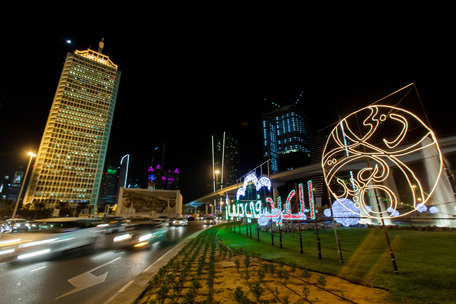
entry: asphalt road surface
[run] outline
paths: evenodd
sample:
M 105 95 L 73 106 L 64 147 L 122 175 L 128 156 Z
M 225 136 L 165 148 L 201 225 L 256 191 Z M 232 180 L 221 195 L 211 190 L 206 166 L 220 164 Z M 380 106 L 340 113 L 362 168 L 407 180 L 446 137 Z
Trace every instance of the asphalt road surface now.
M 167 238 L 154 244 L 148 249 L 90 249 L 86 248 L 76 249 L 63 255 L 50 259 L 31 262 L 9 263 L 0 264 L 0 303 L 10 304 L 35 303 L 64 303 L 68 304 L 73 303 L 104 303 L 114 294 L 182 240 L 194 233 L 208 227 L 196 221 L 191 221 L 188 226 L 180 227 L 170 227 L 167 233 Z

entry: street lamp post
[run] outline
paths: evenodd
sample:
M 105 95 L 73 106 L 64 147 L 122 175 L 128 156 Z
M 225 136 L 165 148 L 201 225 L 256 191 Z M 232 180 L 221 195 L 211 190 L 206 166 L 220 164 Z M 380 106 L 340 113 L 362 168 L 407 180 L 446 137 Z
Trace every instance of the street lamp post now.
M 217 188 L 218 180 L 218 176 L 220 173 L 220 172 L 217 168 L 214 172 L 215 176 L 214 191 L 215 192 Z M 214 201 L 215 213 L 217 213 L 217 209 L 216 200 L 215 198 Z M 214 211 L 212 208 L 212 213 L 214 213 Z
M 26 171 L 24 178 L 22 182 L 20 190 L 15 206 L 13 213 L 11 218 L 15 218 L 19 204 L 24 186 L 30 167 L 32 160 L 32 158 L 36 156 L 34 153 L 30 152 L 29 153 L 30 157 Z

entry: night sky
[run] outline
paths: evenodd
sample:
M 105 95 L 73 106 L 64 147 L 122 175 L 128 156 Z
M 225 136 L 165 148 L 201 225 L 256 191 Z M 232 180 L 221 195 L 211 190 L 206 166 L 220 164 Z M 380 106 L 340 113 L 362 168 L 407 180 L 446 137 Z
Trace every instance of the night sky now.
M 29 25 L 24 27 L 2 24 L 0 70 L 0 174 L 5 175 L 26 167 L 30 150 L 37 152 L 67 52 L 90 47 L 96 51 L 102 37 L 106 43 L 104 51 L 119 68 L 122 74 L 106 160 L 116 166 L 124 154 L 131 154 L 131 176 L 145 180 L 155 146 L 166 144 L 165 168 L 170 169 L 179 168 L 184 202 L 188 202 L 210 191 L 211 177 L 211 134 L 226 131 L 240 138 L 241 171 L 245 173 L 262 162 L 262 134 L 260 114 L 270 110 L 271 101 L 284 105 L 294 103 L 300 92 L 305 92 L 300 100 L 315 131 L 335 122 L 338 111 L 343 116 L 380 98 L 412 82 L 416 83 L 432 125 L 438 136 L 454 135 L 456 131 L 454 124 L 455 48 L 450 26 L 438 18 L 433 18 L 432 24 L 419 16 L 404 23 L 401 15 L 395 16 L 400 22 L 387 18 L 370 20 L 370 15 L 361 20 L 328 20 L 323 17 L 311 22 L 306 19 L 306 15 L 286 16 L 279 21 L 272 15 L 254 17 L 248 14 L 234 15 L 177 14 L 168 10 L 162 15 L 156 12 L 148 19 L 138 17 L 134 22 L 126 22 L 121 15 L 113 19 L 105 17 L 91 18 L 82 25 L 74 22 L 58 27 L 51 22 L 47 27 L 30 19 L 15 22 Z

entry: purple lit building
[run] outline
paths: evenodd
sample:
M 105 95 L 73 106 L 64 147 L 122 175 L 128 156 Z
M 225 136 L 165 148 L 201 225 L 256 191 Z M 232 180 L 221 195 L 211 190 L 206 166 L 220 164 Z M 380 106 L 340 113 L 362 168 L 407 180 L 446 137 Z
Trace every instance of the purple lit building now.
M 177 168 L 173 171 L 163 169 L 159 163 L 155 166 L 150 166 L 148 170 L 148 189 L 174 190 L 179 190 L 179 171 Z

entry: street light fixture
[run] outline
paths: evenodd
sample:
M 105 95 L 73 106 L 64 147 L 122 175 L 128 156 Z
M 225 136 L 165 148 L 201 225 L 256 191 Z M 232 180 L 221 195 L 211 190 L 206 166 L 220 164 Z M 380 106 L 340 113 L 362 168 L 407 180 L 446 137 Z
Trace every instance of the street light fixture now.
M 215 176 L 214 187 L 214 192 L 216 191 L 218 182 L 218 176 L 220 173 L 220 172 L 217 168 L 214 172 Z M 215 213 L 217 213 L 216 204 L 216 199 L 214 199 Z M 211 210 L 212 213 L 214 213 L 214 210 Z
M 218 177 L 220 173 L 220 172 L 217 168 L 214 172 L 215 178 L 214 188 L 214 192 L 216 191 L 218 182 Z
M 36 154 L 29 152 L 28 154 L 30 157 L 26 171 L 24 178 L 22 182 L 20 190 L 15 206 L 13 213 L 11 218 L 15 218 L 19 204 L 24 186 L 30 167 L 32 160 L 32 158 L 36 156 Z

